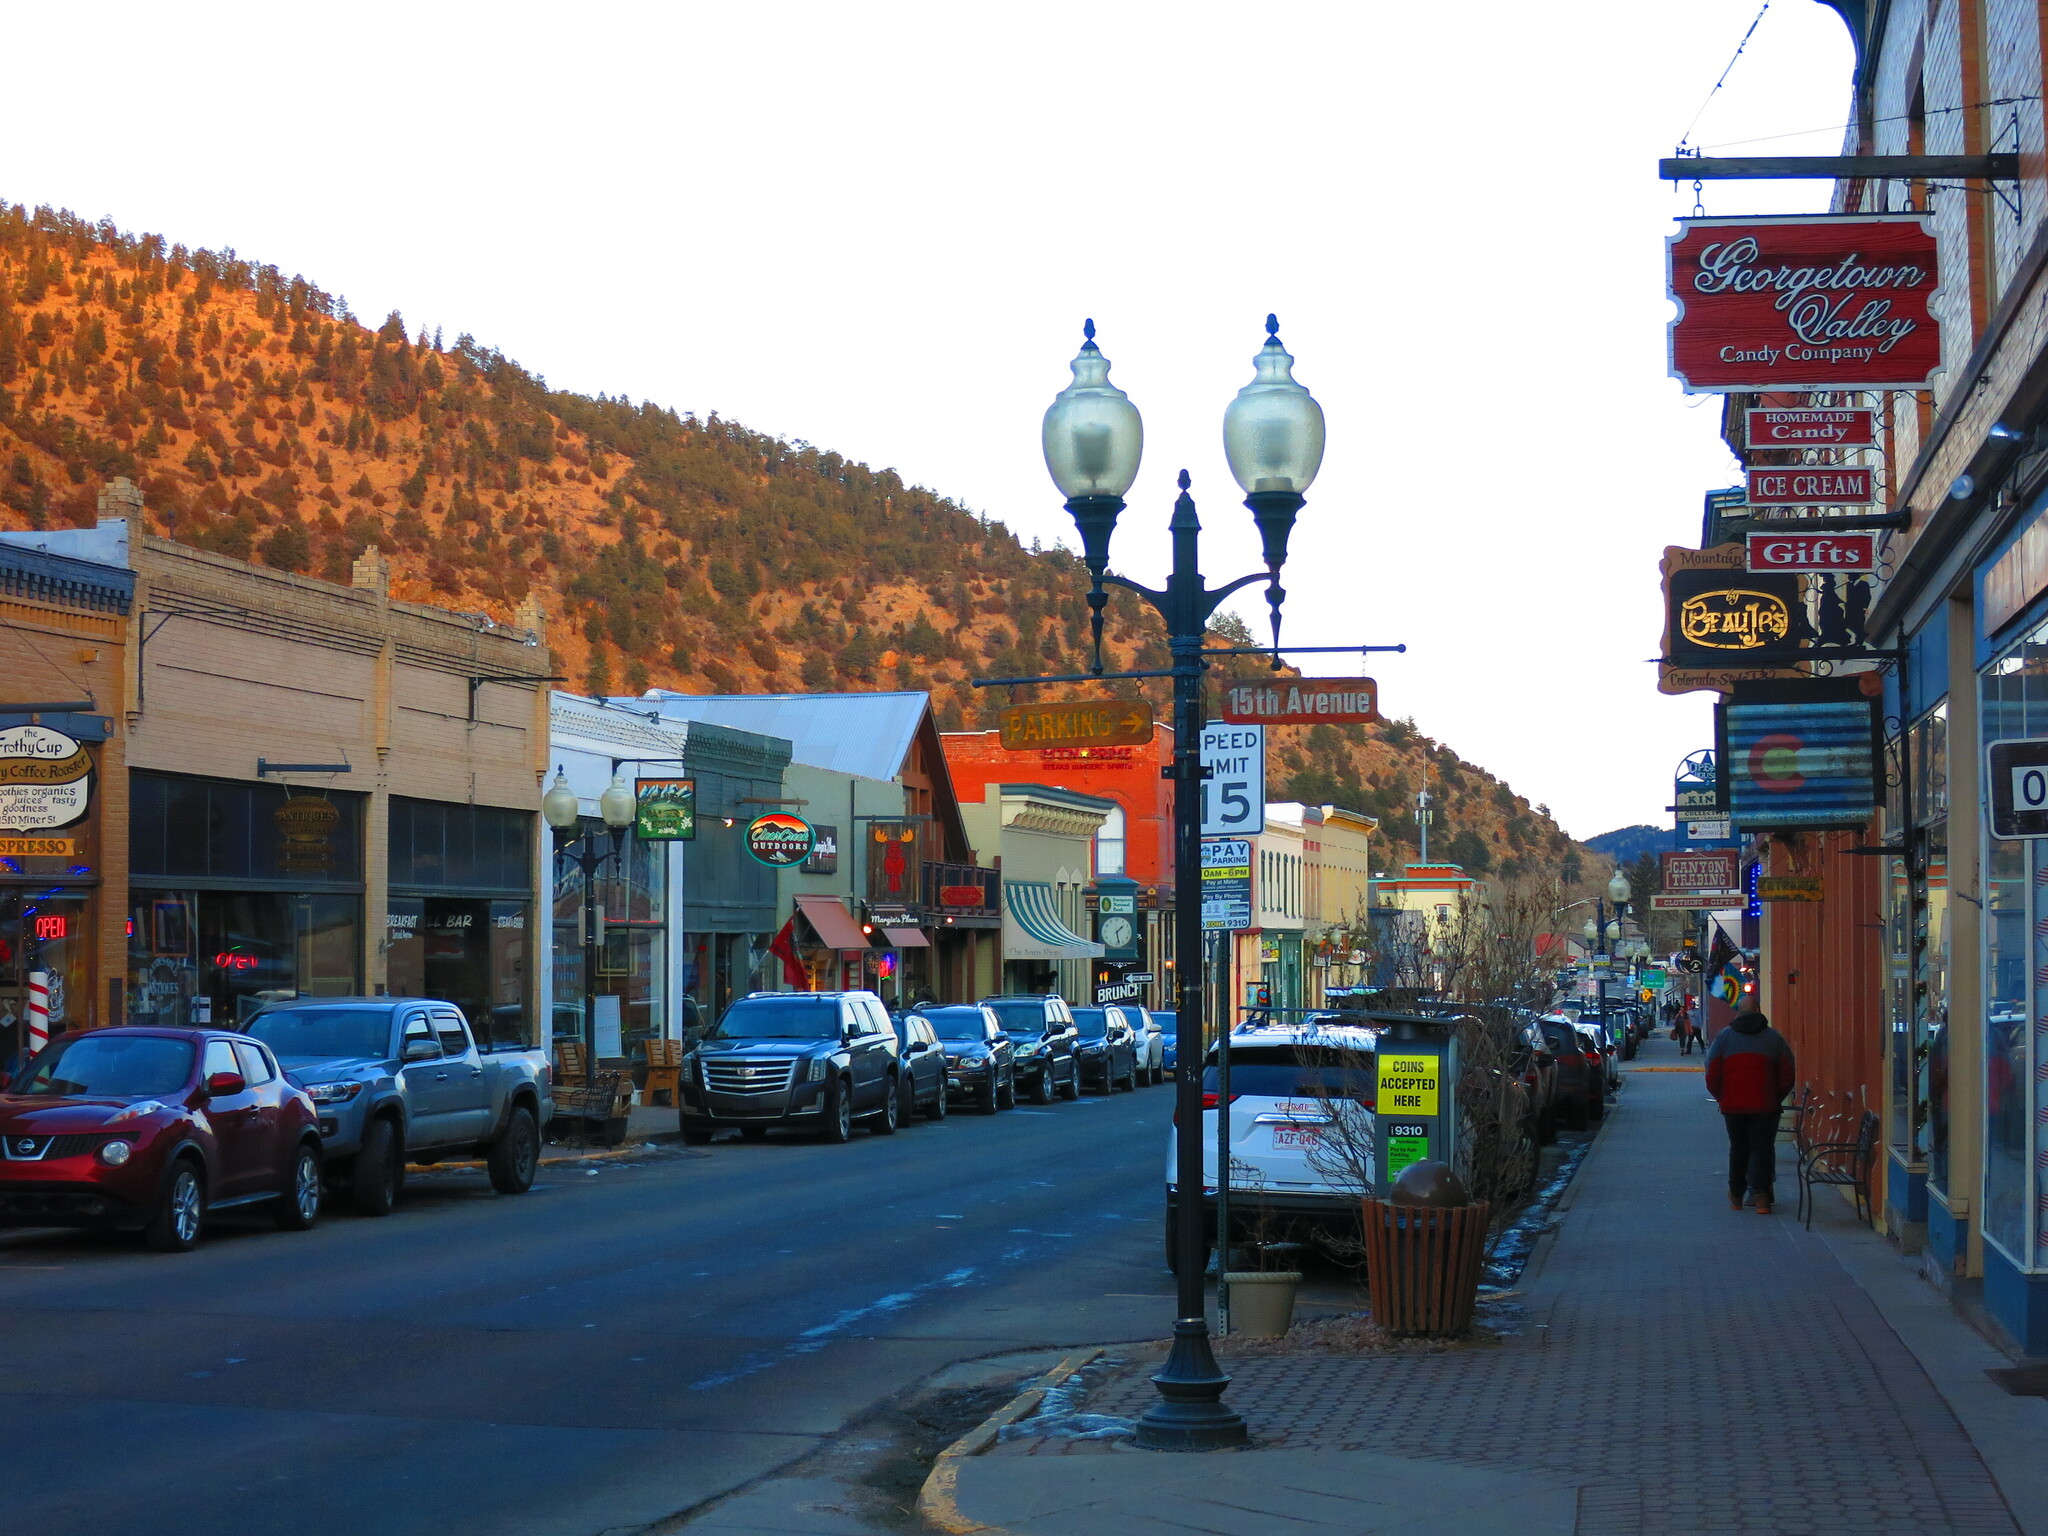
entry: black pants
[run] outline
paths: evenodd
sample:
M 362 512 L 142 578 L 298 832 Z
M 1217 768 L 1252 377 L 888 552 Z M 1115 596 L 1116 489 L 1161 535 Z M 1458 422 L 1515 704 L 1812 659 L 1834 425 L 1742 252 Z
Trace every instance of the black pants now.
M 1731 1198 L 1741 1200 L 1746 1192 L 1772 1198 L 1775 1173 L 1775 1143 L 1781 1111 L 1775 1109 L 1758 1113 L 1723 1113 L 1729 1138 L 1729 1185 Z

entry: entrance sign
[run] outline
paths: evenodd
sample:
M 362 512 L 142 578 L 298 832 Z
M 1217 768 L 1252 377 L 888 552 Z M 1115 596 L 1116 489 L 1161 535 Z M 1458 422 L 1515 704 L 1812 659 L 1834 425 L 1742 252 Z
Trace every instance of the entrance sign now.
M 1749 573 L 1770 572 L 1871 574 L 1877 571 L 1876 535 L 1870 533 L 1804 534 L 1795 531 L 1779 532 L 1750 532 L 1745 535 L 1747 569 Z
M 1865 467 L 1833 466 L 1798 466 L 1786 467 L 1749 468 L 1746 472 L 1747 505 L 1754 506 L 1864 505 L 1876 502 L 1875 470 Z
M 1202 803 L 1201 831 L 1203 836 L 1258 835 L 1264 828 L 1265 780 L 1265 727 L 1261 725 L 1226 725 L 1205 725 L 1201 735 L 1200 762 L 1208 772 L 1201 785 Z
M 1374 678 L 1324 678 L 1266 681 L 1225 681 L 1220 718 L 1227 722 L 1281 725 L 1332 723 L 1371 723 L 1379 721 L 1377 686 Z
M 1206 931 L 1248 931 L 1252 926 L 1252 891 L 1251 846 L 1249 839 L 1233 838 L 1229 839 L 1204 839 L 1201 845 L 1201 890 L 1203 926 Z
M 641 841 L 695 840 L 695 782 L 689 778 L 635 778 L 635 837 Z
M 1876 440 L 1876 411 L 1869 408 L 1753 408 L 1746 411 L 1746 441 L 1751 449 L 1875 446 Z
M 2048 738 L 2006 739 L 1991 744 L 1987 750 L 1992 836 L 2002 840 L 2048 838 Z
M 1104 745 L 1143 745 L 1153 740 L 1155 729 L 1153 706 L 1143 699 L 1127 701 L 1110 700 L 1016 705 L 1003 709 L 999 717 L 1000 743 L 1007 750 Z
M 1666 893 L 1686 893 L 1727 890 L 1737 886 L 1740 876 L 1740 856 L 1733 850 L 1717 851 L 1666 851 L 1661 854 L 1662 888 Z
M 1942 368 L 1941 328 L 1930 307 L 1941 280 L 1940 250 L 1931 215 L 1914 213 L 1682 219 L 1667 245 L 1669 295 L 1679 310 L 1669 329 L 1670 372 L 1692 393 L 1804 390 L 1923 389 Z
M 800 864 L 810 855 L 815 841 L 814 829 L 801 818 L 785 812 L 771 812 L 755 818 L 746 828 L 745 841 L 748 853 L 757 861 L 774 868 L 784 868 Z
M 84 817 L 89 804 L 91 760 L 87 749 L 72 737 L 46 727 L 29 725 L 0 730 L 0 830 L 28 831 L 65 826 Z

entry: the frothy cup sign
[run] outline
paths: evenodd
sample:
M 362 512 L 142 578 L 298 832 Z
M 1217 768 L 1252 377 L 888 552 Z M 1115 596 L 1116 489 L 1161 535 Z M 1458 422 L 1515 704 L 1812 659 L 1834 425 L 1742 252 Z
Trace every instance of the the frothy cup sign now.
M 68 825 L 84 816 L 89 806 L 91 759 L 85 747 L 71 737 L 46 727 L 31 725 L 0 730 L 0 830 L 26 831 Z
M 749 854 L 759 862 L 777 868 L 791 867 L 801 863 L 808 857 L 815 843 L 815 834 L 811 825 L 796 815 L 780 812 L 772 812 L 757 817 L 746 827 L 746 844 Z

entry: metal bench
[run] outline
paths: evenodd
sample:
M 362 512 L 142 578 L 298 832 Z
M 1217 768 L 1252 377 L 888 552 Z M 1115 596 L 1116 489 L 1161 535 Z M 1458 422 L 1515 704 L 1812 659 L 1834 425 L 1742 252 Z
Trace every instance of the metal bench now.
M 1805 1225 L 1810 1230 L 1813 1211 L 1813 1189 L 1817 1184 L 1852 1188 L 1859 1219 L 1869 1221 L 1869 1180 L 1878 1140 L 1879 1122 L 1877 1114 L 1867 1111 L 1862 1114 L 1854 1141 L 1815 1141 L 1799 1158 L 1800 1212 Z

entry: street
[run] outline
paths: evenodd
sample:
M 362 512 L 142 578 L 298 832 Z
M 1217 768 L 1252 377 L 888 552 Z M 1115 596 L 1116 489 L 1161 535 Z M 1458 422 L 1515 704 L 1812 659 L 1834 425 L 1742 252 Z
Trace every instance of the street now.
M 415 1172 L 400 1211 L 383 1221 L 332 1212 L 311 1234 L 277 1234 L 266 1220 L 217 1223 L 196 1253 L 167 1259 L 118 1236 L 33 1231 L 0 1237 L 0 1352 L 7 1361 L 8 1525 L 45 1536 L 136 1531 L 246 1533 L 580 1536 L 655 1522 L 807 1453 L 860 1410 L 954 1360 L 1028 1346 L 1164 1335 L 1173 1304 L 1160 1253 L 1161 1162 L 1172 1097 L 1155 1090 L 983 1117 L 969 1112 L 835 1148 L 793 1139 L 664 1152 L 592 1172 L 551 1163 L 527 1197 L 493 1197 L 480 1172 Z

